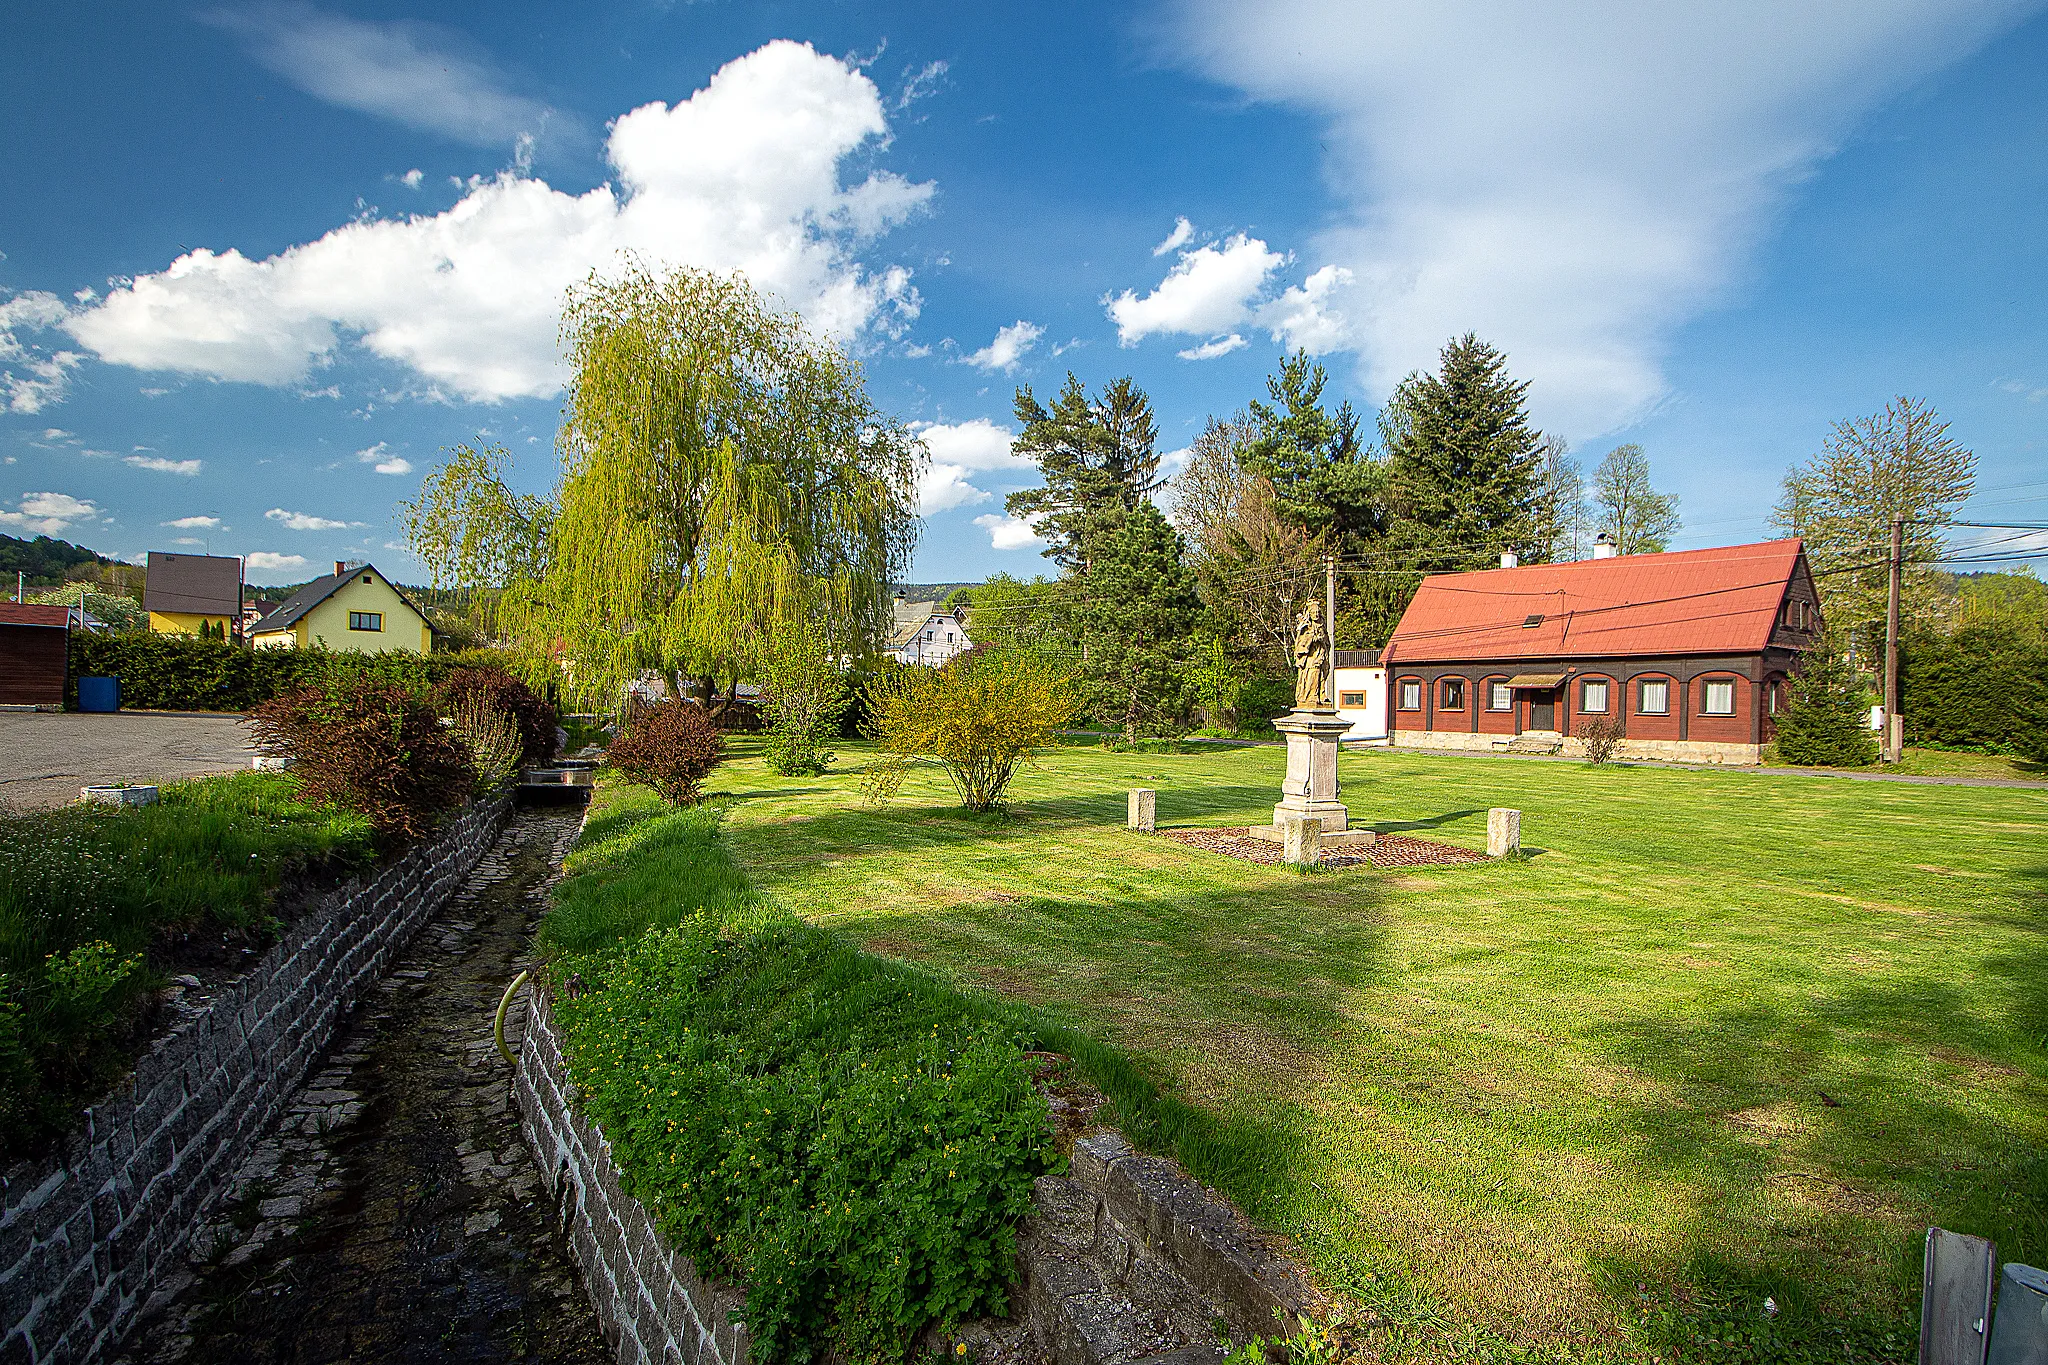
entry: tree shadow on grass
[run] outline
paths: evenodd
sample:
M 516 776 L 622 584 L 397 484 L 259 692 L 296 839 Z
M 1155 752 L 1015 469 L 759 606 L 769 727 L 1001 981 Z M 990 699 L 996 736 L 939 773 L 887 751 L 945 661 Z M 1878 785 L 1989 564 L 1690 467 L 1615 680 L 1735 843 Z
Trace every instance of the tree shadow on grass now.
M 994 889 L 983 897 L 834 921 L 833 928 L 868 948 L 1004 1002 L 1048 1031 L 1052 1045 L 1075 1056 L 1119 1105 L 1114 1121 L 1142 1146 L 1169 1153 L 1271 1227 L 1314 1199 L 1306 1105 L 1322 1088 L 1347 1024 L 1341 1006 L 1385 978 L 1391 965 L 1378 907 L 1385 892 L 1372 884 L 1352 882 L 1335 889 L 1315 878 L 1259 887 L 1208 886 L 1170 894 L 1134 894 L 1109 901 Z M 790 910 L 807 912 L 800 898 L 782 897 Z
M 1486 808 L 1469 808 L 1446 812 L 1439 815 L 1408 821 L 1375 821 L 1365 826 L 1379 833 L 1392 834 L 1424 829 L 1435 829 L 1447 824 L 1478 815 L 1486 815 Z
M 1656 1081 L 1657 1103 L 1615 1107 L 1629 1159 L 1655 1180 L 1683 1182 L 1699 1195 L 1698 1230 L 1649 1254 L 1597 1256 L 1595 1277 L 1623 1310 L 1638 1313 L 1649 1346 L 1681 1350 L 1714 1331 L 1702 1318 L 1730 1314 L 1756 1325 L 1767 1294 L 1784 1312 L 1765 1326 L 1785 1358 L 1805 1359 L 1794 1347 L 1842 1359 L 1845 1348 L 1879 1357 L 1909 1347 L 1918 1301 L 1921 1233 L 1927 1223 L 1993 1238 L 2003 1258 L 2037 1263 L 2048 1250 L 2048 1162 L 2025 1129 L 2041 1088 L 2048 1003 L 2048 868 L 2036 868 L 2017 909 L 1991 911 L 1974 931 L 2005 930 L 2011 946 L 1985 960 L 1998 988 L 1926 975 L 1849 982 L 1813 992 L 1797 1007 L 1754 999 L 1705 1012 L 1647 1014 L 1590 1030 L 1584 1037 L 1615 1065 Z M 1681 1308 L 1642 1302 L 1641 1285 L 1670 1288 Z

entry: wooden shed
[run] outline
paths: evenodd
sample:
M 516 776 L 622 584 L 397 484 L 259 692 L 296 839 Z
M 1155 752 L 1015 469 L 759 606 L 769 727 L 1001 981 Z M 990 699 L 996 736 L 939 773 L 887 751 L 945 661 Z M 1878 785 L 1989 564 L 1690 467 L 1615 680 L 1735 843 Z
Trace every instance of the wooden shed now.
M 68 632 L 72 614 L 67 606 L 0 602 L 0 705 L 61 707 L 64 699 L 67 662 Z

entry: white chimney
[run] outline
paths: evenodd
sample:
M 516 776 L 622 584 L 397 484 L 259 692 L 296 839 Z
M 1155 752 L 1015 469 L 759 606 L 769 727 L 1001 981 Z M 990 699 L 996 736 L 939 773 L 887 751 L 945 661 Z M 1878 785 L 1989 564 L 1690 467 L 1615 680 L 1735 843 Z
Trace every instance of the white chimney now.
M 1603 531 L 1597 538 L 1594 544 L 1592 557 L 1597 560 L 1615 557 L 1617 553 L 1617 548 L 1611 537 Z
M 1500 556 L 1500 567 L 1504 569 L 1511 569 L 1519 567 L 1519 560 L 1516 551 L 1509 549 L 1504 549 Z

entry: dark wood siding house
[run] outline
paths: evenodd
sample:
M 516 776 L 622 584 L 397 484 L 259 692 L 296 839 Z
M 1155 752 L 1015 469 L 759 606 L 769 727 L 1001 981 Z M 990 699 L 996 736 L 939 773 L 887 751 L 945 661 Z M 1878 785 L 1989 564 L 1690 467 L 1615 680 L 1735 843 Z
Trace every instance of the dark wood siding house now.
M 0 705 L 61 707 L 64 699 L 71 609 L 64 606 L 0 602 Z
M 1395 746 L 1446 749 L 1559 749 L 1597 718 L 1621 728 L 1620 756 L 1718 763 L 1755 764 L 1785 701 L 1784 684 L 1821 630 L 1818 597 L 1800 543 L 1796 540 L 1431 576 L 1418 589 L 1385 652 L 1391 730 Z

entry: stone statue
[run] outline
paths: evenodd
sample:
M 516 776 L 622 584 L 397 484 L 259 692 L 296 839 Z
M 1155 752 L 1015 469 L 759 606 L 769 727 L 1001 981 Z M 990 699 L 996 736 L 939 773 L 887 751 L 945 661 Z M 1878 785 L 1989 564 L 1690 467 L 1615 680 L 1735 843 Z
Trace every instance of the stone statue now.
M 1323 627 L 1322 615 L 1316 604 L 1310 604 L 1297 618 L 1294 637 L 1293 658 L 1297 668 L 1296 709 L 1318 710 L 1330 708 L 1329 688 L 1331 669 L 1329 642 Z

